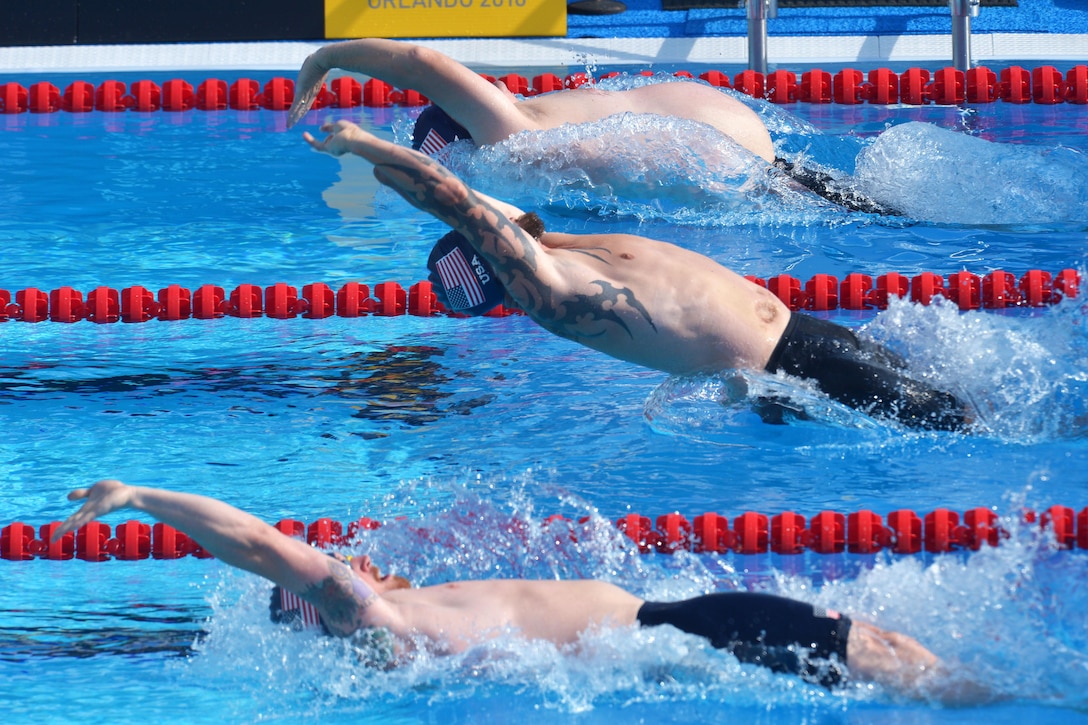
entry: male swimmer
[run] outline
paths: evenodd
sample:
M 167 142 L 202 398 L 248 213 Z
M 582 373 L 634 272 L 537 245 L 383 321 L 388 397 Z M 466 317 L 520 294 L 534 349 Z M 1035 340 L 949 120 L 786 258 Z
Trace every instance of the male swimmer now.
M 730 651 L 743 661 L 755 663 L 832 688 L 848 680 L 877 682 L 901 694 L 954 701 L 983 696 L 975 687 L 953 682 L 937 657 L 911 637 L 879 628 L 806 603 L 760 593 L 737 592 L 710 594 L 679 602 L 647 602 L 609 583 L 591 580 L 507 580 L 461 581 L 413 589 L 405 579 L 382 574 L 367 555 L 352 558 L 348 564 L 282 533 L 248 513 L 213 498 L 105 480 L 69 493 L 68 500 L 85 502 L 54 532 L 54 540 L 100 517 L 125 508 L 142 511 L 190 536 L 212 555 L 231 566 L 260 575 L 303 600 L 297 607 L 312 606 L 329 634 L 373 642 L 378 632 L 394 639 L 391 665 L 420 645 L 437 654 L 457 653 L 505 633 L 569 646 L 590 628 L 670 625 L 707 639 L 712 646 Z
M 406 200 L 454 228 L 431 253 L 430 265 L 446 304 L 454 310 L 481 315 L 508 297 L 546 330 L 620 359 L 676 375 L 716 373 L 729 369 L 781 372 L 814 381 L 824 393 L 843 404 L 918 428 L 958 430 L 970 419 L 966 407 L 953 396 L 908 376 L 890 353 L 875 346 L 868 350 L 848 329 L 802 314 L 793 314 L 775 295 L 700 254 L 667 243 L 627 234 L 577 235 L 544 231 L 540 218 L 474 190 L 429 156 L 377 138 L 345 120 L 323 126 L 328 136 L 321 141 L 307 133 L 304 138 L 315 149 L 336 156 L 351 152 L 373 163 L 376 178 L 402 195 Z
M 296 82 L 296 96 L 288 116 L 288 128 L 297 123 L 313 104 L 329 71 L 336 68 L 368 75 L 400 88 L 416 90 L 434 103 L 417 118 L 412 146 L 432 157 L 454 140 L 469 140 L 478 145 L 496 144 L 519 132 L 553 129 L 562 125 L 592 122 L 621 114 L 645 114 L 678 118 L 705 124 L 793 179 L 796 183 L 845 208 L 868 213 L 887 214 L 898 213 L 836 182 L 831 176 L 776 158 L 768 128 L 751 108 L 722 91 L 701 82 L 674 82 L 650 84 L 626 90 L 608 91 L 589 85 L 520 99 L 500 81 L 492 83 L 455 60 L 435 50 L 401 41 L 366 38 L 326 45 L 305 59 Z M 728 171 L 736 167 L 736 158 L 703 159 Z

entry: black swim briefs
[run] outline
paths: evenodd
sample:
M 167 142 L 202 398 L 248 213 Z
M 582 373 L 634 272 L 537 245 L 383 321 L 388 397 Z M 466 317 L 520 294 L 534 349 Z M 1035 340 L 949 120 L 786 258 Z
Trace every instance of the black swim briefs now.
M 781 372 L 815 381 L 823 392 L 833 399 L 854 408 L 894 419 L 909 427 L 941 430 L 962 430 L 966 423 L 966 406 L 954 396 L 909 377 L 890 352 L 874 344 L 865 350 L 857 337 L 847 328 L 804 314 L 794 312 L 766 367 L 769 373 Z
M 849 210 L 885 216 L 902 216 L 901 212 L 866 196 L 858 191 L 850 188 L 826 173 L 794 164 L 782 158 L 776 158 L 772 165 L 786 174 L 789 178 L 825 199 Z
M 715 648 L 728 650 L 743 662 L 765 666 L 776 672 L 797 674 L 807 681 L 830 688 L 843 680 L 843 668 L 847 663 L 847 642 L 852 620 L 837 613 L 801 602 L 769 594 L 752 592 L 722 592 L 671 603 L 645 602 L 636 616 L 641 626 L 671 625 L 685 632 L 706 638 Z

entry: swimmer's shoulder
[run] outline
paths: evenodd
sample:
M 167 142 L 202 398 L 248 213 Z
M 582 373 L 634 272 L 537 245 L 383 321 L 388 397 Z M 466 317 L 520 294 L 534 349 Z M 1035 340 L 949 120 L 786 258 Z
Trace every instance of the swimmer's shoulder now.
M 607 249 L 614 250 L 632 244 L 644 244 L 651 241 L 634 235 L 622 234 L 573 234 L 549 231 L 542 234 L 539 240 L 544 247 L 557 250 L 566 249 L 574 250 L 589 249 Z

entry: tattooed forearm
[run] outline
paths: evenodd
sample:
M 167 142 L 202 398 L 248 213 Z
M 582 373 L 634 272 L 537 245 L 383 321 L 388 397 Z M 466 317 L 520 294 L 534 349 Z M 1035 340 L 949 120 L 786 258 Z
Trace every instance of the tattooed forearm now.
M 474 193 L 471 189 L 441 165 L 423 155 L 414 155 L 412 164 L 387 164 L 376 167 L 379 180 L 393 188 L 416 207 L 428 212 L 465 236 L 477 251 L 487 259 L 505 288 L 531 317 L 551 332 L 569 339 L 591 339 L 607 335 L 611 325 L 616 325 L 629 336 L 634 337 L 622 313 L 624 307 L 639 315 L 656 331 L 652 317 L 630 288 L 615 286 L 606 280 L 597 280 L 574 292 L 567 286 L 559 292 L 538 275 L 540 248 L 538 242 L 524 230 Z M 607 248 L 596 249 L 583 248 L 571 251 L 586 254 L 601 263 L 609 264 Z
M 531 274 L 536 266 L 538 250 L 535 241 L 519 227 L 477 196 L 461 181 L 438 163 L 421 155 L 414 155 L 412 164 L 386 164 L 375 167 L 379 180 L 393 188 L 416 207 L 431 214 L 466 236 L 494 267 L 502 282 L 507 282 L 504 277 L 520 271 Z

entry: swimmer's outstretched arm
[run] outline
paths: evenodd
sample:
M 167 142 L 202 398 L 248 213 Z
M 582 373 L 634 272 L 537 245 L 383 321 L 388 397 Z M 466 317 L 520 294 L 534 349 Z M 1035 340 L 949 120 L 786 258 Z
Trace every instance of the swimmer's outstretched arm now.
M 398 88 L 415 90 L 439 106 L 469 131 L 477 143 L 493 143 L 525 128 L 526 122 L 512 96 L 457 61 L 435 50 L 401 41 L 372 38 L 365 38 L 325 45 L 303 61 L 295 86 L 296 97 L 288 114 L 288 128 L 294 126 L 311 107 L 329 70 L 341 69 L 374 77 Z
M 336 634 L 346 635 L 363 626 L 391 626 L 391 608 L 344 564 L 323 554 L 302 541 L 285 535 L 259 519 L 222 501 L 208 497 L 147 487 L 130 486 L 115 480 L 103 480 L 88 488 L 76 489 L 68 495 L 70 501 L 84 500 L 81 508 L 65 520 L 54 534 L 54 540 L 104 515 L 126 508 L 142 511 L 190 536 L 215 557 L 232 566 L 255 573 L 292 591 L 318 608 L 330 630 Z
M 328 135 L 322 142 L 307 133 L 303 136 L 314 149 L 336 156 L 351 153 L 373 162 L 375 178 L 396 191 L 414 206 L 431 214 L 465 236 L 476 250 L 490 262 L 507 292 L 529 316 L 552 333 L 587 344 L 587 339 L 601 339 L 608 335 L 627 335 L 626 329 L 615 323 L 596 300 L 592 285 L 579 279 L 580 270 L 568 263 L 561 269 L 545 247 L 509 219 L 510 205 L 496 206 L 488 196 L 477 193 L 440 164 L 420 153 L 378 138 L 347 121 L 339 121 L 322 127 Z

